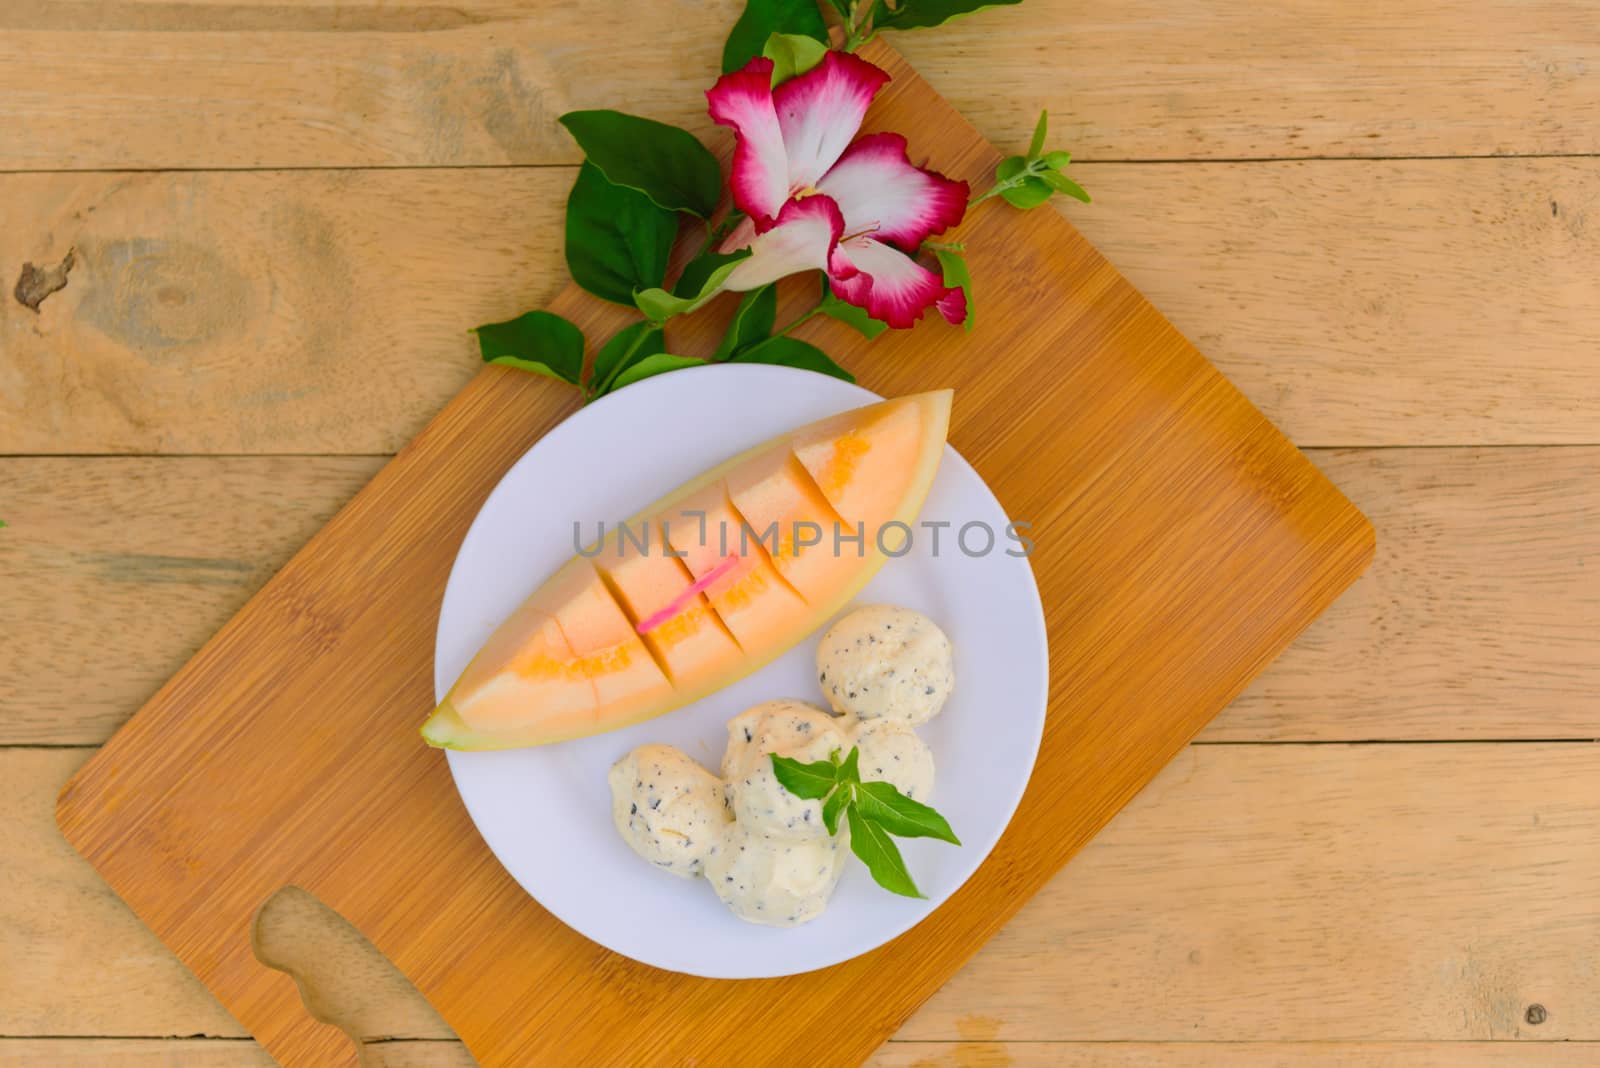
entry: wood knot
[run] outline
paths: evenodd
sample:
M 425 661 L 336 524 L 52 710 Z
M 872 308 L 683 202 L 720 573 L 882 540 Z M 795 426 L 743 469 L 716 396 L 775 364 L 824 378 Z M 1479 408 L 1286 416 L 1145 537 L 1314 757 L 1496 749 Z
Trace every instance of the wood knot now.
M 1547 1009 L 1541 1004 L 1535 1003 L 1528 1006 L 1525 1014 L 1525 1018 L 1528 1024 L 1537 1026 L 1543 1023 L 1547 1020 L 1548 1016 Z
M 60 264 L 54 267 L 40 267 L 30 262 L 24 263 L 14 290 L 14 299 L 37 314 L 44 299 L 67 286 L 68 276 L 75 264 L 75 250 L 69 249 Z

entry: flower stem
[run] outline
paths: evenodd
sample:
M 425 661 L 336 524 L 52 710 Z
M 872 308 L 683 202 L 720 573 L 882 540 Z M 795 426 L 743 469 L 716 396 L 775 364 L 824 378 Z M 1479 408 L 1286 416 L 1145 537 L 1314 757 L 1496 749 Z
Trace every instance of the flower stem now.
M 729 211 L 722 221 L 714 227 L 708 221 L 706 225 L 707 233 L 705 240 L 695 253 L 694 258 L 703 255 L 735 229 L 744 216 L 742 212 L 735 209 Z
M 813 317 L 822 312 L 822 306 L 821 301 L 783 327 L 775 331 L 772 336 L 785 336 Z
M 585 401 L 587 403 L 606 393 L 623 368 L 628 365 L 633 355 L 638 351 L 644 340 L 652 331 L 646 330 L 639 332 L 632 342 L 619 358 L 602 383 L 596 388 L 591 391 Z M 652 327 L 659 329 L 663 324 L 655 323 Z
M 842 50 L 847 53 L 852 53 L 873 36 L 874 31 L 864 25 L 870 19 L 873 5 L 869 2 L 864 18 L 861 12 L 861 0 L 850 0 L 844 19 L 845 39 Z

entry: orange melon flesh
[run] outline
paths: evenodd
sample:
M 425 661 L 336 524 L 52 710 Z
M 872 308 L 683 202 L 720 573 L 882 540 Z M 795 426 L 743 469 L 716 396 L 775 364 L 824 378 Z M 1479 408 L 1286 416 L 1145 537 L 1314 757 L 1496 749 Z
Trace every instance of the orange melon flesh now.
M 739 556 L 736 564 L 703 591 L 711 606 L 743 650 L 765 648 L 782 639 L 796 619 L 807 614 L 807 604 L 777 573 L 762 547 L 744 525 L 742 517 L 731 507 L 725 480 L 720 480 L 684 498 L 680 507 L 661 514 L 669 542 L 696 579 L 704 578 L 730 555 Z
M 613 533 L 595 561 L 630 620 L 646 620 L 663 610 L 688 589 L 694 578 L 682 561 L 668 554 L 669 546 L 659 521 L 633 525 L 630 539 Z M 644 644 L 664 668 L 674 687 L 697 687 L 722 675 L 728 662 L 739 655 L 739 648 L 702 593 L 696 593 L 687 607 L 643 635 Z
M 640 512 L 630 523 L 634 539 L 612 535 L 562 567 L 496 630 L 421 729 L 429 745 L 466 750 L 491 750 L 546 744 L 620 728 L 683 706 L 737 680 L 784 652 L 826 622 L 860 590 L 887 558 L 878 550 L 878 529 L 890 521 L 913 525 L 939 465 L 947 432 L 951 391 L 941 390 L 883 401 L 787 432 L 714 468 Z M 675 614 L 641 636 L 636 629 L 731 555 L 738 561 Z M 796 521 L 822 527 L 821 544 L 797 546 Z M 836 523 L 850 536 L 861 523 L 864 543 L 833 543 Z M 651 534 L 644 548 L 636 543 L 644 530 Z M 816 536 L 808 526 L 799 541 Z
M 865 546 L 836 539 L 835 533 L 843 527 L 842 520 L 820 492 L 813 478 L 790 451 L 776 451 L 753 459 L 728 475 L 726 482 L 731 503 L 750 529 L 752 542 L 759 537 L 773 567 L 789 587 L 811 605 L 831 599 L 864 557 Z M 852 524 L 843 534 L 855 533 Z

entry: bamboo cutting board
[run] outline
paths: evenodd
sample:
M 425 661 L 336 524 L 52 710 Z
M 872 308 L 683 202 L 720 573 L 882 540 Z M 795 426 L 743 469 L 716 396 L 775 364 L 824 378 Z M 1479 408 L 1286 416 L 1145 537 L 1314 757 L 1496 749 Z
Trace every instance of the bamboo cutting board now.
M 792 1063 L 791 1050 L 818 1064 L 858 1064 L 926 999 L 1191 738 L 1364 569 L 1374 550 L 1368 521 L 1057 213 L 1020 213 L 996 199 L 977 208 L 959 231 L 978 283 L 973 334 L 930 321 L 869 343 L 839 324 L 814 319 L 796 334 L 823 346 L 880 394 L 955 386 L 951 441 L 986 477 L 1011 516 L 1034 523 L 1034 564 L 1051 636 L 1051 708 L 1038 765 L 1011 828 L 978 874 L 921 926 L 869 955 L 817 974 L 750 982 L 707 981 L 657 971 L 609 953 L 565 928 L 526 897 L 483 846 L 457 798 L 442 754 L 422 746 L 415 731 L 432 704 L 432 651 L 438 608 L 454 552 L 484 497 L 527 447 L 575 408 L 571 389 L 506 369 L 487 368 L 146 705 L 62 791 L 57 816 L 67 838 L 279 1061 L 296 1068 L 358 1064 L 355 1041 L 305 1012 L 293 980 L 257 961 L 251 942 L 257 908 L 284 885 L 300 885 L 353 922 L 421 989 L 485 1066 Z M 900 131 L 940 170 L 981 185 L 1000 155 L 883 44 L 863 53 L 893 74 L 867 125 Z M 603 339 L 625 314 L 570 289 L 552 307 Z M 722 320 L 702 313 L 670 332 L 673 352 L 708 353 Z

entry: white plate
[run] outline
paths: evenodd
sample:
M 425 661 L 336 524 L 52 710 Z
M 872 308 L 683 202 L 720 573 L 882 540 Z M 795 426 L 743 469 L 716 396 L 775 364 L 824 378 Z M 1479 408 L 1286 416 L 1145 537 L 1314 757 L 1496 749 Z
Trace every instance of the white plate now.
M 956 688 L 942 714 L 919 731 L 935 753 L 938 773 L 933 801 L 963 840 L 960 847 L 923 839 L 902 842 L 906 862 L 927 900 L 900 898 L 879 888 L 853 856 L 825 915 L 796 929 L 771 929 L 748 924 L 729 914 L 704 879 L 684 880 L 654 869 L 630 851 L 612 826 L 606 771 L 621 756 L 646 741 L 676 744 L 715 772 L 722 756 L 726 720 L 752 704 L 784 695 L 822 702 L 814 677 L 815 635 L 765 668 L 698 703 L 629 728 L 564 744 L 508 752 L 447 754 L 460 795 L 487 844 L 521 886 L 559 919 L 594 941 L 645 964 L 705 977 L 750 978 L 794 974 L 842 962 L 877 947 L 925 918 L 975 871 L 1007 826 L 1033 767 L 1044 722 L 1047 685 L 1046 637 L 1038 592 L 1026 558 L 1006 554 L 1006 514 L 972 467 L 948 447 L 921 518 L 950 521 L 935 556 L 925 528 L 917 528 L 911 553 L 889 561 L 856 601 L 900 604 L 926 612 L 950 635 L 956 654 Z M 579 520 L 588 543 L 601 519 L 613 523 L 722 460 L 789 428 L 878 399 L 873 393 L 823 375 L 779 367 L 721 365 L 653 377 L 587 407 L 548 433 L 510 470 L 482 508 L 461 546 L 443 599 L 436 645 L 436 692 L 441 698 L 493 628 L 574 551 L 573 523 Z M 968 557 L 953 545 L 953 531 L 975 520 L 1001 531 L 994 553 Z M 974 530 L 968 547 L 982 548 Z

